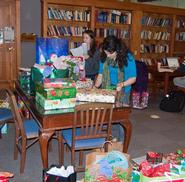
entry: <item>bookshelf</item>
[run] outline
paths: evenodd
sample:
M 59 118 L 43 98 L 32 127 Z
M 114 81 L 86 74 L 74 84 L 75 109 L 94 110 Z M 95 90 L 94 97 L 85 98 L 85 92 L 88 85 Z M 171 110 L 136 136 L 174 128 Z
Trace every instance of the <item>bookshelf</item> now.
M 94 30 L 96 34 L 97 42 L 102 42 L 104 37 L 110 34 L 113 34 L 123 39 L 131 50 L 137 60 L 151 60 L 148 62 L 156 64 L 156 60 L 164 59 L 164 57 L 184 54 L 185 40 L 185 29 L 184 25 L 185 19 L 185 12 L 183 9 L 157 6 L 127 2 L 116 1 L 112 0 L 80 0 L 82 1 L 74 0 L 41 0 L 42 4 L 42 35 L 45 37 L 64 37 L 69 39 L 70 47 L 77 47 L 82 41 L 82 34 L 83 30 L 88 29 Z
M 140 35 L 141 37 L 140 52 L 141 56 L 141 60 L 145 61 L 146 63 L 150 65 L 154 64 L 164 58 L 170 56 L 170 48 L 172 31 L 173 19 L 172 15 L 160 14 L 144 12 L 141 21 L 141 26 L 142 26 Z
M 185 53 L 185 16 L 176 16 L 175 19 L 176 20 L 175 23 L 175 29 L 174 44 L 174 55 L 183 55 L 184 57 Z
M 96 7 L 95 12 L 95 26 L 94 28 L 97 40 L 99 41 L 97 42 L 102 42 L 104 37 L 108 36 L 109 35 L 114 35 L 118 37 L 118 38 L 122 38 L 128 46 L 129 46 L 131 34 L 131 28 L 132 14 L 130 11 L 126 11 L 118 9 L 108 9 L 100 8 Z
M 70 49 L 71 48 L 79 46 L 82 41 L 82 35 L 83 31 L 90 28 L 91 12 L 91 11 L 90 7 L 86 6 L 79 6 L 75 4 L 67 4 L 57 3 L 57 4 L 52 1 L 48 2 L 49 1 L 42 1 L 43 11 L 44 16 L 43 20 L 44 24 L 43 29 L 43 36 L 46 37 L 54 37 L 65 38 L 69 39 L 70 44 L 69 45 Z

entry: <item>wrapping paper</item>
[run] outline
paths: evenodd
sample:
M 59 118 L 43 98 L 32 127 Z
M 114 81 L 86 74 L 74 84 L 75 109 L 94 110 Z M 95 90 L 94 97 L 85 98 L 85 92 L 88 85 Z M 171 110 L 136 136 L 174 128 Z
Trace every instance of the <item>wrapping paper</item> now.
M 93 86 L 93 81 L 90 79 L 87 78 L 79 80 L 76 82 L 76 87 L 77 89 L 84 88 L 91 89 Z
M 36 92 L 40 93 L 43 96 L 47 99 L 53 100 L 54 99 L 58 99 L 71 98 L 75 98 L 76 96 L 76 92 L 77 92 L 75 87 L 63 88 L 47 88 L 45 89 L 42 84 L 38 83 L 36 85 Z
M 76 99 L 79 101 L 96 102 L 102 102 L 111 103 L 115 103 L 116 91 L 112 90 L 100 89 L 78 89 L 77 92 Z
M 44 88 L 65 88 L 72 87 L 76 87 L 76 83 L 72 80 L 71 79 L 57 78 L 45 78 L 43 81 Z
M 76 102 L 76 98 L 61 99 L 49 100 L 46 99 L 41 95 L 37 92 L 36 93 L 36 102 L 42 107 L 46 110 L 55 109 L 71 108 L 75 107 Z

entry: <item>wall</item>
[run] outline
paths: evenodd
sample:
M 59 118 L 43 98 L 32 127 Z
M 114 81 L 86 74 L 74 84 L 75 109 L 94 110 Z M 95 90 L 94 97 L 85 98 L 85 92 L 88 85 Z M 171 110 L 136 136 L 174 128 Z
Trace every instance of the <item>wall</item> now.
M 21 15 L 20 19 L 21 23 L 21 33 L 34 33 L 39 36 L 40 36 L 41 30 L 41 5 L 40 0 L 21 0 L 21 10 L 20 15 Z M 35 43 L 29 42 L 22 42 L 21 47 L 21 66 L 24 67 L 31 67 L 35 62 Z

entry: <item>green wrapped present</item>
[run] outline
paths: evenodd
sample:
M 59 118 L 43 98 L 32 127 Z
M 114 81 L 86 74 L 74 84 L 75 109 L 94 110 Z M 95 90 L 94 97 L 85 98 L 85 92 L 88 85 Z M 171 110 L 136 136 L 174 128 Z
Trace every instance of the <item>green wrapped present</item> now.
M 42 95 L 37 92 L 36 93 L 36 101 L 40 106 L 44 108 L 44 110 L 58 109 L 62 109 L 71 108 L 75 107 L 76 102 L 76 98 L 60 99 L 51 100 L 45 99 Z
M 58 99 L 71 98 L 75 98 L 76 96 L 76 91 L 77 93 L 76 87 L 62 88 L 44 88 L 44 86 L 42 84 L 38 83 L 36 83 L 36 92 L 40 93 L 43 96 L 47 99 L 53 100 L 54 99 Z

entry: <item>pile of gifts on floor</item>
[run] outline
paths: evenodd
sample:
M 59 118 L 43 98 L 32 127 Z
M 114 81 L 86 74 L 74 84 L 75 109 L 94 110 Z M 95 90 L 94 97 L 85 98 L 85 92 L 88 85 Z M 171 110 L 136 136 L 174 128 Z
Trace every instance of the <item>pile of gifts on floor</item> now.
M 132 182 L 150 182 L 148 181 L 157 182 L 184 182 L 185 180 L 185 150 L 177 150 L 176 152 L 172 153 L 165 154 L 154 152 L 148 152 L 146 156 L 146 160 L 141 161 L 140 164 L 136 163 L 135 160 L 132 161 L 133 165 L 133 167 Z

